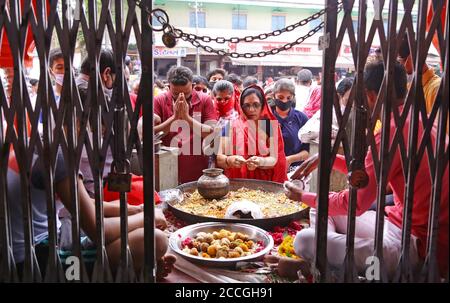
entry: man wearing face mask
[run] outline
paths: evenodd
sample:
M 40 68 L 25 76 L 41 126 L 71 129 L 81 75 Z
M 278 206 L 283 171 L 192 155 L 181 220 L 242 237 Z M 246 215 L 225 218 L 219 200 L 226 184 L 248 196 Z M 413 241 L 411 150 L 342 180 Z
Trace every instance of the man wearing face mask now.
M 49 56 L 49 63 L 50 75 L 55 82 L 54 89 L 55 97 L 58 105 L 62 91 L 64 75 L 64 70 L 65 66 L 62 52 L 60 48 L 55 48 L 50 51 Z
M 273 88 L 274 103 L 275 105 L 274 114 L 281 126 L 284 143 L 284 149 L 286 157 L 288 171 L 290 167 L 296 167 L 309 157 L 309 144 L 303 143 L 298 139 L 298 132 L 308 120 L 308 116 L 292 107 L 295 101 L 295 86 L 290 80 L 284 79 L 280 79 L 275 84 Z
M 161 118 L 161 124 L 155 126 L 155 133 L 162 131 L 167 134 L 163 139 L 163 145 L 176 147 L 180 148 L 181 153 L 178 158 L 178 167 L 179 171 L 178 178 L 179 183 L 184 183 L 197 180 L 202 174 L 202 170 L 208 167 L 208 157 L 203 155 L 202 146 L 202 139 L 209 135 L 213 131 L 213 127 L 216 123 L 216 112 L 209 95 L 198 92 L 193 89 L 193 73 L 189 68 L 182 66 L 173 66 L 168 72 L 167 76 L 170 87 L 169 91 L 159 95 L 154 98 L 154 113 Z
M 63 55 L 60 48 L 55 48 L 49 51 L 49 73 L 51 78 L 54 82 L 53 91 L 56 104 L 59 107 L 60 100 L 62 92 L 63 85 L 64 73 L 65 68 Z M 42 136 L 43 132 L 43 117 L 41 111 L 38 127 L 38 131 Z M 52 123 L 54 126 L 54 122 L 52 118 Z
M 110 101 L 112 96 L 113 85 L 115 78 L 116 69 L 114 61 L 114 56 L 113 52 L 109 49 L 102 49 L 100 53 L 99 64 L 100 78 L 103 85 L 103 90 L 106 98 L 107 97 Z M 81 65 L 80 73 L 76 80 L 76 85 L 77 85 L 82 103 L 84 104 L 87 98 L 88 88 L 90 76 L 90 62 L 87 56 L 83 61 Z
M 209 84 L 209 88 L 211 91 L 211 98 L 213 98 L 212 90 L 214 86 L 217 81 L 224 80 L 227 75 L 227 71 L 223 69 L 219 68 L 216 68 L 208 73 L 206 78 Z
M 99 71 L 104 93 L 107 100 L 111 100 L 116 70 L 114 56 L 113 52 L 108 49 L 102 49 L 100 53 L 99 62 Z M 90 62 L 88 56 L 82 62 L 80 74 L 77 78 L 76 81 L 82 104 L 85 104 L 87 99 L 90 76 Z M 83 182 L 90 196 L 94 196 L 94 179 L 89 164 L 89 160 L 85 148 L 83 150 L 80 162 L 80 170 L 83 174 Z M 110 170 L 113 158 L 109 148 L 105 160 L 105 164 L 103 172 L 103 177 L 106 177 Z

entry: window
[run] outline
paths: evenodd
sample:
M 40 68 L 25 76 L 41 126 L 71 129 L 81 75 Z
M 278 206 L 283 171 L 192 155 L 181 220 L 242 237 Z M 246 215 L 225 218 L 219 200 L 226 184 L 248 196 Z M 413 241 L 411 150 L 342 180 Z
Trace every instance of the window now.
M 388 22 L 387 20 L 383 22 L 384 29 L 386 37 L 388 34 L 389 29 L 388 25 Z
M 272 18 L 272 31 L 283 29 L 286 25 L 286 17 L 281 15 L 273 15 Z
M 206 13 L 204 12 L 197 12 L 198 26 L 198 28 L 206 28 Z M 190 13 L 189 21 L 190 27 L 195 28 L 196 26 L 196 16 L 195 11 L 191 12 Z
M 246 14 L 238 13 L 233 13 L 232 16 L 232 29 L 239 29 L 243 30 L 247 29 L 247 16 Z
M 356 32 L 354 33 L 358 33 L 359 26 L 358 25 L 358 20 L 353 20 L 352 22 L 354 31 Z
M 309 24 L 309 29 L 312 30 L 314 29 L 322 23 L 323 21 L 319 18 L 320 19 L 315 19 L 310 21 Z

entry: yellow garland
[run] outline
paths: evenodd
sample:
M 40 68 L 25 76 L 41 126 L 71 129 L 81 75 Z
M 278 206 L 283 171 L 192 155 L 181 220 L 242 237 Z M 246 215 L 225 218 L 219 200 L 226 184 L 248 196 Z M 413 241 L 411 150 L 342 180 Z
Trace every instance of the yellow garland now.
M 279 245 L 278 249 L 278 253 L 280 256 L 287 257 L 295 259 L 301 259 L 295 253 L 295 251 L 293 245 L 294 238 L 291 236 L 289 235 L 284 238 L 283 242 Z

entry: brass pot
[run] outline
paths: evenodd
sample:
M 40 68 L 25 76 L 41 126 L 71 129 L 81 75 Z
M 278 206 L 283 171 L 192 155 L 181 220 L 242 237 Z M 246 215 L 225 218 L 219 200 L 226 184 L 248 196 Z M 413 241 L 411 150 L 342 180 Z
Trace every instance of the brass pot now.
M 227 195 L 230 189 L 230 182 L 228 178 L 223 174 L 223 169 L 216 168 L 203 169 L 203 175 L 198 179 L 197 183 L 197 187 L 198 191 L 203 198 L 208 199 L 219 199 Z

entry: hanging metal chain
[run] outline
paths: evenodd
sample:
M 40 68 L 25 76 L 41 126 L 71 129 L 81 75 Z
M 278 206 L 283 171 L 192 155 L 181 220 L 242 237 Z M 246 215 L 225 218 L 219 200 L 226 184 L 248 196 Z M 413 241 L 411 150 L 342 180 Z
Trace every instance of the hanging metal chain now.
M 193 46 L 201 48 L 207 52 L 216 54 L 222 56 L 229 56 L 233 58 L 247 58 L 264 57 L 268 55 L 273 55 L 277 54 L 282 51 L 286 51 L 297 45 L 301 44 L 308 38 L 314 35 L 324 27 L 324 23 L 323 22 L 315 28 L 311 30 L 305 35 L 299 38 L 293 42 L 285 44 L 283 46 L 266 51 L 263 51 L 255 53 L 245 53 L 229 52 L 222 50 L 217 50 L 207 45 L 203 45 L 199 42 L 195 40 L 190 39 L 186 40 L 182 37 L 181 38 L 186 41 L 190 42 Z
M 148 21 L 151 28 L 155 31 L 164 31 L 163 39 L 175 43 L 175 39 L 181 38 L 183 40 L 189 42 L 196 48 L 201 48 L 207 52 L 216 54 L 222 56 L 229 56 L 233 58 L 245 58 L 264 57 L 268 55 L 275 55 L 282 51 L 286 51 L 297 45 L 301 44 L 308 38 L 314 35 L 324 27 L 324 22 L 321 23 L 305 35 L 292 42 L 286 44 L 280 47 L 271 50 L 254 53 L 245 53 L 229 52 L 222 50 L 218 50 L 206 45 L 201 44 L 199 41 L 207 43 L 212 41 L 221 44 L 228 43 L 251 42 L 257 40 L 264 40 L 270 37 L 278 36 L 286 32 L 290 32 L 297 28 L 305 25 L 314 20 L 318 19 L 330 10 L 336 8 L 336 6 L 329 6 L 306 18 L 294 24 L 288 26 L 282 29 L 267 33 L 260 34 L 255 36 L 235 37 L 230 38 L 218 37 L 201 36 L 190 33 L 185 33 L 180 29 L 170 25 L 169 17 L 165 11 L 161 9 L 155 9 L 151 11 L 143 4 L 141 0 L 135 0 L 136 5 L 149 14 Z M 161 24 L 161 28 L 157 28 L 151 24 L 153 15 Z M 338 14 L 342 9 L 342 1 L 337 2 Z
M 251 42 L 257 40 L 264 40 L 270 37 L 278 36 L 286 32 L 290 32 L 294 30 L 299 27 L 305 26 L 312 21 L 318 19 L 324 15 L 332 7 L 328 7 L 323 9 L 304 19 L 294 24 L 288 26 L 282 29 L 276 30 L 272 32 L 260 34 L 255 36 L 235 37 L 230 38 L 218 37 L 201 36 L 193 34 L 188 34 L 174 27 L 173 29 L 176 35 L 186 41 L 195 39 L 196 40 L 200 40 L 207 43 L 210 42 L 215 42 L 221 44 L 228 42 L 232 43 L 247 42 Z M 338 5 L 340 5 L 340 1 Z

